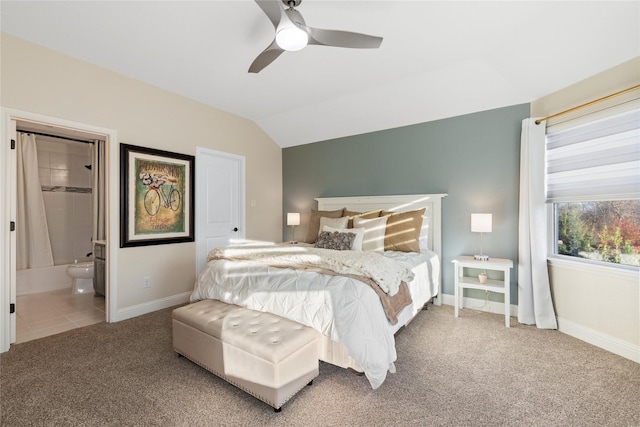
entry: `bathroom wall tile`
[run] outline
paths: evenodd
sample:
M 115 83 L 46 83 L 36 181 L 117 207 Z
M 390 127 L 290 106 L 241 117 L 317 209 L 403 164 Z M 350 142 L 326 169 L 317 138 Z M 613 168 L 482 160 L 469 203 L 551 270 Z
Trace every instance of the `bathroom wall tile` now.
M 39 171 L 40 184 L 44 186 L 50 186 L 51 184 L 51 170 L 48 168 L 44 168 L 40 167 L 38 171 Z
M 78 227 L 87 228 L 87 226 L 90 231 L 92 224 L 92 195 L 88 193 L 73 193 L 73 210 L 74 220 Z
M 49 209 L 53 209 L 55 208 L 53 204 L 54 204 L 53 192 L 47 191 L 43 191 L 42 194 L 45 205 L 45 210 L 48 212 Z
M 76 154 L 69 154 L 69 185 L 73 187 L 84 187 L 83 182 L 84 174 L 81 169 L 83 169 L 88 172 L 83 165 L 83 157 Z
M 74 196 L 72 196 L 73 209 L 77 212 L 81 212 L 83 216 L 90 214 L 92 207 L 92 197 L 91 193 L 70 193 Z
M 73 254 L 68 246 L 62 237 L 57 239 L 52 239 L 51 242 L 52 249 L 54 261 L 54 264 L 58 265 L 61 264 L 68 264 L 73 263 Z
M 66 211 L 63 207 L 59 207 L 64 200 L 60 195 L 62 193 L 45 193 L 45 207 L 47 219 L 47 223 L 49 230 L 56 229 L 64 228 L 66 220 Z
M 36 143 L 38 151 L 49 152 L 61 152 L 61 147 L 65 144 L 61 144 L 59 139 L 52 138 L 40 136 L 36 136 Z
M 82 155 L 78 154 L 74 154 L 71 159 L 70 171 L 72 178 L 73 186 L 85 188 L 91 188 L 92 182 L 92 171 L 84 167 L 91 164 L 90 158 L 88 159 L 86 154 Z
M 70 161 L 68 153 L 54 152 L 50 152 L 50 169 L 68 170 L 69 168 Z
M 68 171 L 68 186 L 71 187 L 83 187 L 82 182 L 82 178 L 80 173 L 77 168 L 73 168 Z
M 47 212 L 47 223 L 49 234 L 50 239 L 56 239 L 62 235 L 57 233 L 66 233 L 66 216 L 64 211 L 60 210 L 51 210 Z
M 74 258 L 84 258 L 93 250 L 91 242 L 92 230 L 92 220 L 91 209 L 92 199 L 91 194 L 83 193 L 73 193 L 73 208 L 72 213 L 74 226 L 70 236 L 73 247 Z
M 51 185 L 56 186 L 69 186 L 69 170 L 57 169 L 52 168 L 51 173 Z
M 50 152 L 45 150 L 41 149 L 39 143 L 38 145 L 37 154 L 38 162 L 38 166 L 41 168 L 50 168 Z
M 59 264 L 72 263 L 74 258 L 72 247 L 69 243 L 70 236 L 73 229 L 73 222 L 69 215 L 64 215 L 62 226 L 50 231 L 52 249 L 53 249 L 55 264 Z
M 48 216 L 50 211 L 59 210 L 64 210 L 66 201 L 65 202 L 64 192 L 43 191 L 43 198 L 45 203 L 45 207 Z
M 91 239 L 90 233 L 75 233 L 72 235 L 73 243 L 73 258 L 84 261 L 91 257 L 92 250 Z

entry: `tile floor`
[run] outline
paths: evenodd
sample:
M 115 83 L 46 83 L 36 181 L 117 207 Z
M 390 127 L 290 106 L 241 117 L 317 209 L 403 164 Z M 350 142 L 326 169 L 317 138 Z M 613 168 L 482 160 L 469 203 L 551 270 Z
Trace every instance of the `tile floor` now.
M 105 297 L 96 296 L 92 293 L 86 294 L 72 294 L 70 288 L 52 291 L 16 296 L 16 343 L 24 342 L 105 321 Z

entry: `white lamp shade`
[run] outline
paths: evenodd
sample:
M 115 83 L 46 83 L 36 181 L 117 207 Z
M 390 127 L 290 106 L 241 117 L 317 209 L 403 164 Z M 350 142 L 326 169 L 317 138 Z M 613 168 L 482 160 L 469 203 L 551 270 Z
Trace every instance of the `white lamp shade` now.
M 298 51 L 304 48 L 308 43 L 308 34 L 304 31 L 295 26 L 284 26 L 278 29 L 276 35 L 276 42 L 279 47 L 287 51 Z
M 287 225 L 289 226 L 293 226 L 300 225 L 300 214 L 298 213 L 287 213 Z
M 471 232 L 492 232 L 492 214 L 479 213 L 471 214 Z

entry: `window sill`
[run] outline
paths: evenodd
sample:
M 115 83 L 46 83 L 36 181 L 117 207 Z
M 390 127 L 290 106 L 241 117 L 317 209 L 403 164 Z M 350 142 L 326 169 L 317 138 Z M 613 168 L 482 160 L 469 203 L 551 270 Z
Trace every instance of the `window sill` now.
M 575 270 L 585 273 L 601 275 L 610 278 L 617 278 L 621 280 L 634 280 L 638 282 L 640 271 L 639 267 L 615 264 L 607 264 L 590 261 L 564 256 L 553 255 L 547 258 L 549 267 L 556 267 Z

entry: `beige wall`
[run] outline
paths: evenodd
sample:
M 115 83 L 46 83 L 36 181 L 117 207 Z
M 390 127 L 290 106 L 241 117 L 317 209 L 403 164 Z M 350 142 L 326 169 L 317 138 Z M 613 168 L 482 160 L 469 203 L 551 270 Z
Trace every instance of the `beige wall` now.
M 640 279 L 636 271 L 623 273 L 617 271 L 583 266 L 577 263 L 552 261 L 550 268 L 550 277 L 554 303 L 559 322 L 560 330 L 602 346 L 627 357 L 640 361 Z M 531 106 L 532 117 L 544 117 L 640 84 L 640 56 L 611 69 L 533 102 Z M 628 95 L 623 95 L 572 114 L 574 116 L 605 107 L 640 95 L 640 91 L 636 90 Z M 555 122 L 566 120 L 570 115 L 555 118 Z
M 246 237 L 253 239 L 276 240 L 282 237 L 282 171 L 281 148 L 251 121 L 202 104 L 8 35 L 1 34 L 1 79 L 0 106 L 53 117 L 117 131 L 119 142 L 194 155 L 198 146 L 246 157 Z M 117 310 L 147 304 L 191 291 L 195 278 L 195 243 L 176 244 L 117 249 Z M 142 284 L 143 276 L 152 276 L 152 289 L 143 289 Z

